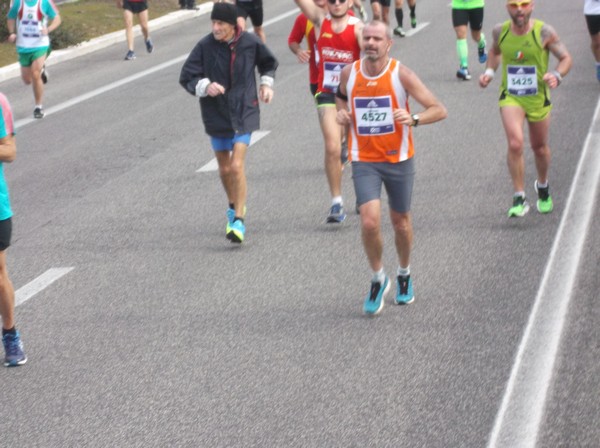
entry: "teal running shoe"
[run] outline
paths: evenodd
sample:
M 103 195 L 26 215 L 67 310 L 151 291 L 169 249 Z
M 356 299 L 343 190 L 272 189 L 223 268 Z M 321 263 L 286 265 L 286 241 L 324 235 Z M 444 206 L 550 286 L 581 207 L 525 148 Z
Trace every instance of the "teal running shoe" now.
M 368 315 L 375 315 L 380 312 L 383 307 L 384 303 L 384 297 L 388 292 L 390 288 L 390 282 L 388 277 L 386 276 L 383 283 L 376 281 L 372 281 L 370 291 L 368 295 L 365 300 L 363 308 L 364 313 Z
M 524 196 L 513 196 L 513 206 L 509 209 L 508 213 L 508 217 L 521 217 L 525 216 L 528 212 L 530 208 L 529 204 Z
M 403 276 L 401 275 L 397 277 L 397 292 L 395 302 L 398 305 L 403 305 L 412 303 L 414 300 L 414 296 L 412 280 L 410 275 Z
M 239 219 L 235 219 L 232 224 L 228 224 L 227 229 L 226 237 L 233 243 L 242 243 L 244 239 L 245 235 L 245 224 Z
M 538 199 L 536 204 L 538 212 L 542 214 L 546 214 L 552 212 L 553 208 L 553 201 L 549 193 L 549 186 L 542 188 L 538 186 L 537 179 L 534 184 L 534 188 L 538 195 Z
M 4 366 L 9 367 L 19 366 L 25 364 L 27 360 L 23 347 L 23 345 L 18 330 L 15 334 L 7 333 L 2 337 L 5 353 Z
M 226 214 L 227 220 L 227 224 L 228 226 L 232 224 L 235 219 L 235 210 L 231 208 L 228 208 Z M 245 218 L 246 212 L 246 206 L 244 206 L 243 213 Z

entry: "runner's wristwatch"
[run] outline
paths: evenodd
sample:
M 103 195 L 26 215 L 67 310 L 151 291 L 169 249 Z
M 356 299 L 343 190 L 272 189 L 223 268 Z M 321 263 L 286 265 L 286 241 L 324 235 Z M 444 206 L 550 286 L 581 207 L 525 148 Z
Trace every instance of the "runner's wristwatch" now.
M 416 127 L 417 127 L 419 123 L 420 118 L 418 114 L 412 114 L 411 117 L 413 121 L 413 123 L 409 126 Z

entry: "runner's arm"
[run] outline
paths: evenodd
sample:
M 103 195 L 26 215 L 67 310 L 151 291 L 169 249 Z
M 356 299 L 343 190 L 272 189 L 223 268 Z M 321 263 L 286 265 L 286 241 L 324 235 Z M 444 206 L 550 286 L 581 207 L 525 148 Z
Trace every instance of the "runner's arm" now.
M 544 42 L 544 46 L 558 59 L 558 64 L 554 70 L 545 74 L 543 78 L 550 88 L 556 88 L 561 82 L 563 77 L 570 71 L 572 64 L 572 59 L 565 45 L 563 44 L 555 30 L 550 25 L 544 24 L 541 31 L 542 41 Z
M 402 65 L 399 68 L 399 77 L 402 84 L 410 96 L 412 96 L 425 110 L 412 113 L 405 109 L 398 109 L 394 110 L 394 119 L 404 125 L 414 125 L 413 114 L 419 114 L 419 125 L 426 124 L 430 124 L 447 118 L 447 111 L 445 107 L 423 83 L 417 75 L 406 66 Z
M 325 13 L 324 14 L 323 10 L 316 5 L 313 0 L 294 0 L 295 2 L 307 18 L 315 25 L 320 26 Z
M 336 121 L 343 126 L 349 126 L 352 122 L 352 118 L 348 106 L 348 100 L 347 83 L 352 66 L 352 63 L 343 68 L 340 77 L 340 83 L 335 97 L 337 113 Z
M 485 71 L 479 78 L 479 83 L 482 88 L 487 87 L 492 80 L 496 71 L 501 63 L 501 51 L 498 44 L 502 25 L 496 25 L 493 29 L 492 33 L 493 39 L 492 45 L 488 54 L 488 58 Z

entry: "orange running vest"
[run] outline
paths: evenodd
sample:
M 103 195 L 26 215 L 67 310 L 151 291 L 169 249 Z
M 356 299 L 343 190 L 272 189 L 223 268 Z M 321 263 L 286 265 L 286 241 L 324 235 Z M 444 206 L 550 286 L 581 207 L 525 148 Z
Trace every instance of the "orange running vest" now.
M 400 62 L 391 58 L 387 66 L 380 75 L 373 77 L 366 75 L 362 70 L 362 60 L 354 62 L 349 77 L 347 85 L 348 103 L 350 107 L 353 120 L 348 137 L 349 159 L 353 161 L 398 163 L 413 157 L 414 151 L 412 130 L 410 126 L 397 124 L 393 118 L 393 110 L 400 108 L 409 110 L 408 96 L 399 79 L 399 70 Z

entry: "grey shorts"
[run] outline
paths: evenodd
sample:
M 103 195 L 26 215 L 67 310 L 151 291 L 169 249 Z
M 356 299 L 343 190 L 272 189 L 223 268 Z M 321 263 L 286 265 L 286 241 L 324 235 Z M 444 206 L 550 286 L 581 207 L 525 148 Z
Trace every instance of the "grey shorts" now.
M 388 202 L 391 209 L 399 213 L 406 213 L 410 211 L 415 171 L 413 157 L 405 161 L 397 163 L 379 162 L 381 163 L 359 162 L 352 162 L 352 175 L 358 207 L 363 204 L 372 200 L 380 199 L 381 195 L 381 186 L 384 185 L 388 196 Z

